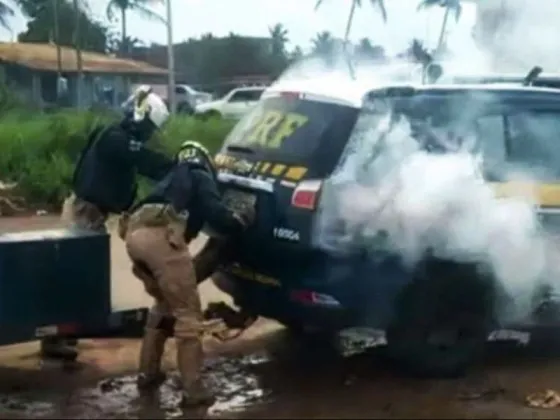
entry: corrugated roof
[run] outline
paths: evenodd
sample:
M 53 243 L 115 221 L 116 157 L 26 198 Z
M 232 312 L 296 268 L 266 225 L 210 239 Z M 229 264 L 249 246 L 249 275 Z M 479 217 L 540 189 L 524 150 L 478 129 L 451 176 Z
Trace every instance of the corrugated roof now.
M 57 50 L 56 46 L 51 44 L 27 43 L 0 43 L 0 60 L 24 66 L 34 70 L 57 71 Z M 115 58 L 104 54 L 82 51 L 83 69 L 85 73 L 141 74 L 158 75 L 166 74 L 167 70 L 139 61 Z M 76 72 L 77 70 L 75 49 L 67 47 L 61 47 L 62 67 L 62 72 Z

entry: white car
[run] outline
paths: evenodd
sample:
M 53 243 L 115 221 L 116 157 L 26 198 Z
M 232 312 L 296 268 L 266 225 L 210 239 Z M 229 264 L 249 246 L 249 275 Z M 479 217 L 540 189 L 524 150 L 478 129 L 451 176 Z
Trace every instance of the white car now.
M 213 116 L 231 119 L 239 119 L 253 107 L 259 100 L 266 87 L 240 87 L 232 90 L 223 97 L 217 100 L 199 104 L 195 107 L 195 115 L 204 116 Z
M 176 85 L 175 89 L 176 101 L 178 105 L 183 102 L 187 102 L 190 106 L 194 108 L 198 105 L 212 100 L 212 95 L 208 93 L 197 90 L 188 85 L 181 84 L 183 85 Z

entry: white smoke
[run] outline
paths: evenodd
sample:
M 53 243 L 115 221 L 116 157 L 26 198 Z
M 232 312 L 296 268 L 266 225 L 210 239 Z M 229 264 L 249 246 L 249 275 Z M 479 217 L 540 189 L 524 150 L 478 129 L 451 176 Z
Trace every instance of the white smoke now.
M 385 255 L 400 255 L 404 265 L 411 269 L 428 253 L 438 258 L 466 263 L 475 263 L 487 267 L 500 282 L 515 304 L 507 313 L 516 317 L 529 315 L 535 290 L 557 272 L 553 259 L 550 239 L 541 228 L 531 190 L 520 196 L 508 198 L 497 198 L 494 190 L 485 180 L 482 173 L 483 157 L 475 152 L 476 139 L 465 135 L 460 145 L 450 152 L 443 154 L 428 153 L 412 135 L 409 121 L 403 120 L 392 126 L 390 113 L 384 116 L 372 115 L 365 112 L 359 120 L 343 160 L 325 187 L 315 233 L 315 244 L 334 253 L 347 253 L 357 249 L 368 249 L 372 258 L 381 258 Z M 447 151 L 452 144 L 445 144 Z
M 536 168 L 524 168 L 523 174 L 510 168 L 501 174 L 502 178 L 526 186 L 523 196 L 497 198 L 494 188 L 483 177 L 484 156 L 474 147 L 481 139 L 473 138 L 471 134 L 464 135 L 462 144 L 449 152 L 453 144 L 445 144 L 448 154 L 427 153 L 412 134 L 410 122 L 403 120 L 396 124 L 391 124 L 391 109 L 384 115 L 361 114 L 341 163 L 324 187 L 314 239 L 317 245 L 332 252 L 345 253 L 366 249 L 374 259 L 397 253 L 410 269 L 429 252 L 439 258 L 463 262 L 474 262 L 488 268 L 514 300 L 515 306 L 511 311 L 517 318 L 531 313 L 534 293 L 540 286 L 551 281 L 558 283 L 560 268 L 556 267 L 559 253 L 549 234 L 542 228 L 539 218 L 532 179 L 541 177 Z M 535 64 L 554 72 L 560 65 L 558 23 L 560 16 L 557 0 L 540 0 L 538 5 L 528 0 L 506 0 L 510 21 L 496 28 L 495 34 L 477 44 L 481 49 L 474 49 L 474 41 L 468 48 L 453 50 L 453 57 L 443 65 L 448 77 L 457 73 L 486 74 L 503 70 L 527 73 Z M 293 90 L 292 86 L 305 85 L 307 90 L 359 103 L 364 92 L 386 84 L 417 83 L 421 80 L 420 66 L 399 62 L 384 64 L 354 61 L 350 73 L 348 61 L 340 53 L 326 61 L 318 58 L 303 60 L 287 71 L 276 83 L 277 89 Z M 446 135 L 437 135 L 443 144 Z
M 538 65 L 550 72 L 558 72 L 560 68 L 560 28 L 557 24 L 560 20 L 560 10 L 557 0 L 541 0 L 537 2 L 530 0 L 478 0 L 477 5 L 477 22 L 474 32 L 478 39 L 478 46 L 487 57 L 487 62 L 494 71 L 515 71 L 528 72 L 533 66 Z M 458 55 L 464 55 L 459 50 Z

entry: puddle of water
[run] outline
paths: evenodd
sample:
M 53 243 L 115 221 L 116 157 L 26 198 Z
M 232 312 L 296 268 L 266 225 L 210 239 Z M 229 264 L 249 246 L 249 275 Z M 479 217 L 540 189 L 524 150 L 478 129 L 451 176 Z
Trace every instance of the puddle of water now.
M 18 396 L 0 396 L 0 416 L 3 418 L 17 416 L 15 417 L 28 418 L 35 418 L 39 416 L 53 415 L 55 411 L 54 403 L 50 402 L 37 400 L 37 397 L 34 398 L 30 395 L 23 394 Z
M 154 400 L 139 397 L 136 387 L 136 376 L 124 376 L 101 381 L 96 387 L 82 388 L 65 395 L 53 391 L 47 395 L 39 395 L 31 392 L 10 394 L 9 396 L 0 396 L 0 415 L 8 414 L 12 418 L 128 418 L 132 419 L 145 418 L 179 418 L 184 414 L 180 407 L 181 394 L 173 379 L 168 379 L 161 387 L 159 397 Z M 272 392 L 262 388 L 258 376 L 251 371 L 251 367 L 270 361 L 263 353 L 237 358 L 220 358 L 208 361 L 204 369 L 204 378 L 206 385 L 216 394 L 216 403 L 204 413 L 198 413 L 197 417 L 203 415 L 218 418 L 231 413 L 239 413 L 254 405 L 266 403 Z

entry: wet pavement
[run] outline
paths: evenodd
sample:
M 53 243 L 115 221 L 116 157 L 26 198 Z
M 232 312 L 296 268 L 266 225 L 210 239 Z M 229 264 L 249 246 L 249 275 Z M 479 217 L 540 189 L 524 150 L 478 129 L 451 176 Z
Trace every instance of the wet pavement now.
M 204 373 L 205 383 L 216 393 L 217 401 L 212 407 L 184 411 L 179 408 L 180 394 L 172 378 L 167 380 L 156 397 L 140 398 L 136 390 L 134 375 L 121 375 L 87 384 L 67 383 L 74 373 L 58 371 L 52 367 L 43 373 L 55 378 L 50 384 L 35 385 L 32 380 L 11 390 L 2 379 L 0 396 L 0 418 L 125 418 L 130 419 L 153 418 L 386 418 L 560 418 L 560 410 L 528 408 L 524 399 L 529 393 L 551 389 L 560 389 L 560 359 L 554 355 L 533 354 L 529 349 L 517 350 L 510 348 L 495 349 L 483 366 L 478 367 L 466 377 L 453 380 L 423 380 L 401 376 L 377 351 L 344 358 L 323 348 L 305 346 L 281 332 L 269 337 L 260 350 L 252 349 L 249 354 L 215 356 L 208 360 Z
M 421 380 L 402 376 L 376 351 L 349 357 L 341 357 L 319 343 L 301 343 L 271 323 L 260 321 L 241 337 L 229 343 L 206 343 L 208 358 L 204 374 L 205 383 L 216 393 L 217 401 L 212 407 L 184 412 L 179 408 L 179 393 L 170 379 L 163 385 L 158 398 L 149 400 L 139 398 L 134 385 L 135 378 L 129 374 L 134 370 L 139 349 L 138 340 L 98 340 L 80 343 L 80 362 L 77 366 L 41 365 L 36 357 L 37 343 L 0 348 L 0 418 L 12 419 L 35 418 L 232 418 L 461 418 L 475 419 L 504 418 L 559 419 L 560 410 L 529 408 L 525 401 L 528 394 L 549 389 L 560 390 L 560 349 L 547 348 L 547 356 L 530 348 L 494 347 L 485 364 L 476 368 L 466 377 L 454 380 Z M 130 275 L 130 265 L 118 237 L 112 245 L 113 280 L 113 302 L 122 309 L 149 304 L 140 283 Z M 0 231 L 49 228 L 58 224 L 58 218 L 49 216 L 20 219 L 0 219 Z M 220 300 L 225 297 L 207 282 L 200 288 L 203 302 Z M 166 352 L 165 367 L 172 368 L 174 356 L 174 346 L 171 342 Z

